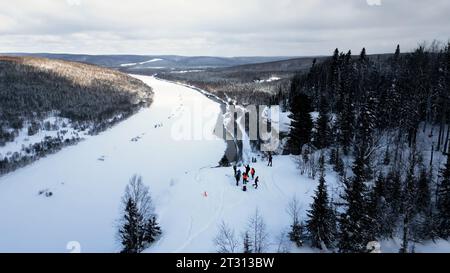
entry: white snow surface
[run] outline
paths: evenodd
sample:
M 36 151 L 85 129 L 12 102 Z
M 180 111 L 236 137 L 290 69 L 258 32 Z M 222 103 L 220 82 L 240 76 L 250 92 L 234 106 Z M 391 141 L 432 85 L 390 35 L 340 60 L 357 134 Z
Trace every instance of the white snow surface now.
M 150 63 L 161 61 L 164 59 L 155 58 L 147 61 L 136 63 L 127 63 L 119 65 L 122 67 L 127 67 L 132 66 L 141 65 L 145 64 Z
M 255 80 L 256 83 L 259 83 L 272 82 L 280 80 L 281 78 L 274 76 L 271 77 L 267 79 L 259 80 Z
M 71 146 L 12 173 L 0 177 L 0 252 L 68 252 L 71 246 L 80 246 L 80 252 L 118 252 L 121 248 L 115 237 L 117 228 L 116 221 L 120 215 L 120 202 L 126 185 L 133 174 L 142 174 L 144 183 L 149 186 L 163 234 L 146 252 L 215 252 L 214 239 L 221 221 L 225 221 L 240 236 L 245 231 L 249 217 L 258 208 L 266 223 L 271 242 L 269 252 L 277 252 L 278 244 L 277 236 L 288 230 L 290 222 L 286 207 L 292 197 L 297 196 L 301 203 L 303 220 L 318 182 L 299 175 L 294 158 L 287 156 L 274 156 L 273 168 L 267 167 L 264 158 L 252 164 L 260 178 L 259 189 L 254 189 L 250 184 L 246 193 L 236 186 L 232 168 L 216 168 L 217 163 L 223 155 L 226 146 L 224 141 L 213 137 L 213 124 L 209 123 L 204 132 L 210 132 L 209 140 L 176 141 L 171 136 L 171 126 L 198 104 L 216 109 L 216 114 L 220 115 L 220 106 L 197 91 L 187 87 L 145 76 L 135 76 L 153 87 L 155 94 L 153 104 L 101 134 L 90 137 L 75 146 Z M 331 196 L 338 183 L 332 173 L 326 173 Z M 291 245 L 291 252 L 314 252 L 309 248 L 296 248 Z M 439 245 L 440 251 L 449 251 L 449 244 L 443 243 Z M 386 250 L 399 251 L 395 247 L 385 243 Z M 53 193 L 50 198 L 38 192 Z
M 19 134 L 12 142 L 8 142 L 3 146 L 0 147 L 0 160 L 13 154 L 17 152 L 22 155 L 24 155 L 23 147 L 27 147 L 36 143 L 39 143 L 45 140 L 46 137 L 50 137 L 54 138 L 58 137 L 58 135 L 62 136 L 62 141 L 67 139 L 78 138 L 84 138 L 88 137 L 88 130 L 82 131 L 75 130 L 72 125 L 73 125 L 69 119 L 56 116 L 50 116 L 42 121 L 42 123 L 48 122 L 53 125 L 57 125 L 59 129 L 57 130 L 50 130 L 40 129 L 35 135 L 29 136 L 28 133 L 28 124 L 19 130 Z M 62 127 L 64 123 L 67 127 Z

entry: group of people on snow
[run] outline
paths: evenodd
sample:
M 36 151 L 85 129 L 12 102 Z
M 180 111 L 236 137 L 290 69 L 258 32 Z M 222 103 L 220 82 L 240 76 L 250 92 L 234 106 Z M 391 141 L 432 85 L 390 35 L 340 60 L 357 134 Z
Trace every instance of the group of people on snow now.
M 250 175 L 253 182 L 253 186 L 256 190 L 258 187 L 259 178 L 258 175 L 255 179 L 256 170 L 255 169 L 250 167 L 250 165 L 246 165 L 245 168 L 244 172 L 242 173 L 240 169 L 238 170 L 236 165 L 233 165 L 233 167 L 235 175 L 236 182 L 236 186 L 238 186 L 242 176 L 243 183 L 243 187 L 242 189 L 243 191 L 247 191 L 247 184 L 249 183 L 250 177 Z
M 242 173 L 240 169 L 238 169 L 236 165 L 233 165 L 234 174 L 236 181 L 236 186 L 239 186 L 240 181 L 242 176 L 243 185 L 242 189 L 243 191 L 247 191 L 247 184 L 249 183 L 250 177 L 251 175 L 251 180 L 253 180 L 253 182 L 252 186 L 256 189 L 258 188 L 259 176 L 258 177 L 257 175 L 255 179 L 256 170 L 248 164 L 243 166 L 246 167 Z M 272 162 L 273 158 L 271 153 L 269 151 L 268 158 L 268 165 L 266 166 L 272 167 Z M 252 162 L 254 163 L 256 162 L 256 158 L 252 158 Z

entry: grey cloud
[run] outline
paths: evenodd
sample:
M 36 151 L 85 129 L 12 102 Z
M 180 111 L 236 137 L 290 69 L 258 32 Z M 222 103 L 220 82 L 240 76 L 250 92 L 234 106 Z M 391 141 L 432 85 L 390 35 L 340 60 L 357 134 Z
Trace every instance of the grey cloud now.
M 440 39 L 445 41 L 449 38 L 450 28 L 450 0 L 383 0 L 381 6 L 369 6 L 365 0 L 348 0 L 344 1 L 328 0 L 177 0 L 36 0 L 20 0 L 12 1 L 0 0 L 0 52 L 8 51 L 94 53 L 180 54 L 187 55 L 316 55 L 328 54 L 335 48 L 358 50 L 364 45 L 372 53 L 392 51 L 396 43 L 400 43 L 407 50 L 424 40 Z

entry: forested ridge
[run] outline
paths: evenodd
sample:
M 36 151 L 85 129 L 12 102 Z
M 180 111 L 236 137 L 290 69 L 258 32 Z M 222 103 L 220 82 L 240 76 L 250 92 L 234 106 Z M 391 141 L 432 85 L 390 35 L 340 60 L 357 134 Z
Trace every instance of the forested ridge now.
M 40 131 L 58 131 L 58 138 L 47 138 L 40 143 L 31 143 L 29 147 L 24 147 L 21 153 L 0 152 L 0 173 L 10 171 L 22 165 L 46 154 L 57 150 L 64 145 L 76 142 L 79 137 L 69 138 L 66 133 L 69 125 L 76 131 L 88 130 L 90 135 L 96 133 L 129 116 L 141 107 L 151 103 L 153 94 L 152 89 L 139 80 L 117 71 L 86 64 L 32 57 L 0 57 L 0 147 L 13 142 L 23 128 L 27 130 L 27 134 L 31 137 Z M 69 120 L 60 124 L 52 124 L 43 121 L 50 117 L 55 117 Z
M 281 101 L 287 100 L 291 113 L 291 129 L 285 152 L 298 156 L 300 171 L 313 177 L 319 176 L 320 183 L 306 224 L 307 230 L 304 235 L 312 246 L 320 248 L 335 248 L 342 252 L 366 252 L 368 242 L 399 237 L 402 241 L 400 252 L 413 252 L 415 243 L 438 238 L 450 239 L 450 162 L 449 158 L 450 70 L 450 44 L 444 46 L 434 43 L 430 46 L 421 46 L 412 52 L 402 54 L 399 45 L 392 56 L 385 58 L 370 58 L 364 48 L 358 57 L 349 52 L 335 50 L 333 56 L 322 63 L 314 63 L 309 72 L 296 75 L 292 81 L 289 96 Z M 339 174 L 341 185 L 339 197 L 331 201 L 326 193 L 327 189 L 324 167 Z

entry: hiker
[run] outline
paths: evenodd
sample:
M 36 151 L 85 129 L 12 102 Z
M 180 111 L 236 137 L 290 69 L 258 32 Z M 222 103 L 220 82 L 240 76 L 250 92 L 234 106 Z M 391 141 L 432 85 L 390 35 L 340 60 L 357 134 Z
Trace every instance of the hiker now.
M 241 177 L 241 171 L 239 170 L 238 169 L 235 176 L 236 182 L 236 186 L 239 186 L 239 182 Z
M 272 167 L 272 163 L 273 157 L 272 159 L 272 155 L 269 151 L 268 161 L 268 165 L 266 165 Z
M 235 165 L 233 165 L 234 174 L 236 177 L 237 171 L 237 166 Z
M 245 173 L 248 175 L 250 171 L 250 168 L 249 163 L 245 168 Z
M 246 184 L 247 184 L 248 180 L 248 175 L 249 174 L 245 173 L 243 175 L 243 183 Z
M 258 175 L 255 180 L 253 185 L 256 190 L 258 187 L 259 177 Z
M 246 187 L 248 180 L 248 175 L 249 174 L 245 173 L 243 175 L 243 191 L 247 191 L 247 185 Z
M 252 179 L 254 179 L 255 171 L 254 167 L 253 169 L 252 167 L 250 173 L 252 177 Z

